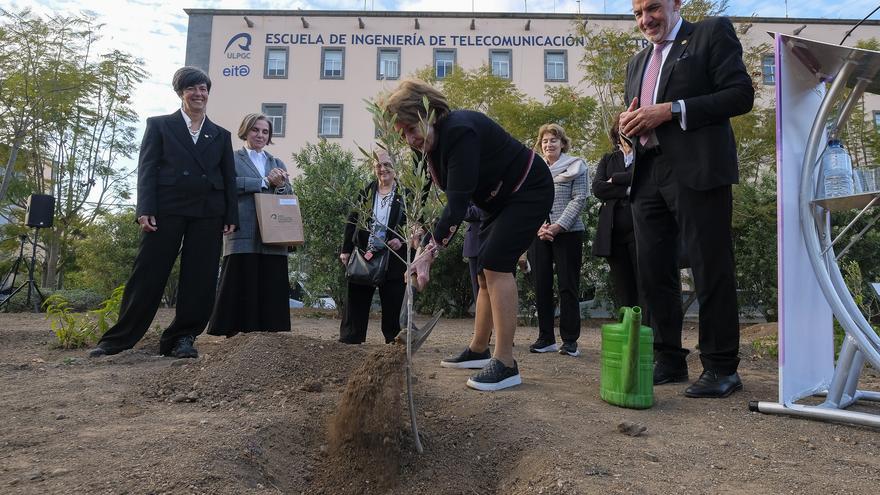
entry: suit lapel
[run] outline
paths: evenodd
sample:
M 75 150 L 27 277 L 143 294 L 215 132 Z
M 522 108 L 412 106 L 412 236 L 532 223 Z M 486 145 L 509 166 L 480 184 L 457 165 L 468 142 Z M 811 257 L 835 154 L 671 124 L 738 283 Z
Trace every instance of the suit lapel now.
M 195 144 L 193 143 L 191 135 L 184 120 L 180 109 L 178 111 L 170 115 L 167 121 L 172 132 L 171 133 L 191 155 L 200 168 L 205 169 L 204 165 L 201 159 L 201 154 L 197 149 Z M 198 139 L 201 143 L 202 136 Z M 204 133 L 205 125 L 202 130 Z M 208 123 L 206 118 L 205 124 Z
M 657 102 L 661 102 L 665 101 L 665 92 L 671 75 L 676 65 L 683 55 L 688 46 L 689 41 L 693 30 L 693 24 L 683 20 L 681 27 L 663 65 L 660 75 L 657 94 Z
M 648 47 L 636 54 L 633 65 L 634 70 L 630 81 L 628 81 L 629 86 L 628 91 L 630 98 L 624 103 L 628 106 L 633 98 L 640 96 L 642 81 L 644 77 L 648 56 L 651 52 L 651 46 L 649 43 Z M 641 106 L 642 102 L 639 102 L 639 106 Z
M 201 133 L 194 148 L 198 151 L 199 155 L 202 155 L 209 146 L 218 136 L 218 129 L 216 125 L 206 117 L 202 126 Z
M 246 148 L 242 147 L 236 152 L 241 158 L 249 167 L 254 176 L 262 178 L 263 176 L 261 172 L 256 168 L 256 165 L 252 161 Z

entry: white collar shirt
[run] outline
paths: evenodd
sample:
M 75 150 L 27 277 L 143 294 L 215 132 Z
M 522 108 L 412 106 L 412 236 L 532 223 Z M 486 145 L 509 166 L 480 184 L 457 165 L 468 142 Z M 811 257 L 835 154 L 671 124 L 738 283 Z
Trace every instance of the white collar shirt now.
M 195 131 L 191 130 L 192 120 L 185 111 L 181 107 L 181 114 L 185 122 L 187 129 L 191 136 L 193 143 L 196 144 L 198 140 L 201 133 L 202 128 L 206 119 L 206 115 L 202 120 L 200 124 L 198 129 Z

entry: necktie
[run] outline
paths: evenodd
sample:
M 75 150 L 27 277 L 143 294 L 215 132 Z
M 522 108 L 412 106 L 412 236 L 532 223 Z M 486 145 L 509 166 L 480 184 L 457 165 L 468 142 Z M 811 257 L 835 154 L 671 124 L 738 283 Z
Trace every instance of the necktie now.
M 643 107 L 654 103 L 654 92 L 660 72 L 662 63 L 662 52 L 668 41 L 665 40 L 654 45 L 650 61 L 646 69 L 639 100 L 639 106 Z M 640 135 L 640 141 L 643 146 L 647 143 L 650 133 Z

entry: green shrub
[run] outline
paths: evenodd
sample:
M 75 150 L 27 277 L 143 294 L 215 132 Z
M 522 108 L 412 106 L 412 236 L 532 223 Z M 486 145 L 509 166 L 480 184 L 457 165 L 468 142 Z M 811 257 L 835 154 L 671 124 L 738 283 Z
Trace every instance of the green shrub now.
M 46 294 L 48 297 L 57 296 L 65 300 L 73 312 L 84 312 L 94 310 L 102 306 L 104 297 L 96 291 L 89 289 L 60 289 Z
M 777 320 L 777 285 L 776 180 L 774 174 L 768 173 L 763 175 L 757 184 L 743 183 L 734 186 L 733 195 L 732 233 L 733 233 L 739 303 L 740 311 L 744 313 L 757 310 L 769 323 Z
M 11 313 L 31 312 L 34 308 L 34 300 L 39 304 L 39 295 L 32 292 L 30 305 L 27 302 L 27 289 L 25 288 L 6 302 L 3 307 L 3 311 Z M 0 297 L 0 302 L 8 296 L 4 295 Z
M 65 296 L 71 293 L 76 296 L 83 296 L 78 292 L 89 292 L 87 291 L 58 291 L 47 298 L 44 305 L 51 328 L 57 339 L 59 348 L 72 349 L 84 347 L 97 341 L 118 319 L 124 286 L 120 286 L 113 290 L 111 297 L 99 304 L 98 308 L 84 313 L 79 311 Z
M 338 311 L 342 311 L 346 284 L 343 267 L 339 261 L 345 226 L 351 206 L 339 198 L 356 198 L 359 192 L 371 180 L 361 168 L 354 166 L 352 153 L 344 150 L 337 144 L 323 140 L 316 144 L 308 144 L 292 158 L 302 174 L 291 181 L 300 203 L 306 244 L 297 248 L 291 257 L 290 266 L 296 271 L 308 275 L 301 279 L 307 294 L 316 297 L 330 295 L 336 302 Z M 306 300 L 307 305 L 314 302 Z
M 435 260 L 431 269 L 431 281 L 416 299 L 416 311 L 423 314 L 432 314 L 439 310 L 444 310 L 444 316 L 455 318 L 467 316 L 467 311 L 473 301 L 473 296 L 467 259 L 462 256 L 462 247 L 465 229 L 462 225 L 462 232 L 454 237 L 445 250 L 441 250 L 440 256 Z

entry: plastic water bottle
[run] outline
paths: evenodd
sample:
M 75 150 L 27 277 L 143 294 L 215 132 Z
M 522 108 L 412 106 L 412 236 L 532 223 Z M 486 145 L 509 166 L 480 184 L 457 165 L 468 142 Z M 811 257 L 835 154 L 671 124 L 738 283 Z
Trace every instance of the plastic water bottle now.
M 844 196 L 853 194 L 853 174 L 850 156 L 837 139 L 833 139 L 828 142 L 828 146 L 823 155 L 822 160 L 822 173 L 824 189 L 824 195 L 820 196 L 825 198 Z

